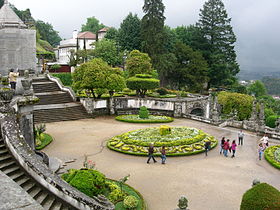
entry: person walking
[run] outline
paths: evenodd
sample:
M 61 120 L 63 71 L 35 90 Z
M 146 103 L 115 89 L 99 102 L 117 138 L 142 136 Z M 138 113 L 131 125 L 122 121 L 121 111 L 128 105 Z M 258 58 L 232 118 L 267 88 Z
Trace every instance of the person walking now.
M 230 144 L 229 146 L 229 144 L 230 140 L 228 138 L 227 141 L 225 141 L 223 148 L 224 156 L 227 157 L 228 157 L 228 152 Z
M 243 145 L 243 142 L 244 134 L 242 130 L 241 129 L 238 133 L 238 137 L 239 141 L 238 145 Z
M 263 143 L 259 143 L 258 149 L 259 159 L 260 161 L 262 159 L 262 155 L 264 151 L 264 147 Z
M 11 88 L 15 90 L 16 88 L 16 84 L 17 78 L 19 74 L 18 72 L 16 73 L 15 74 L 14 69 L 11 69 L 9 75 L 9 83 L 10 81 Z
M 161 151 L 160 150 L 161 154 L 162 164 L 165 164 L 166 158 L 166 151 L 165 146 L 162 146 Z
M 154 157 L 154 147 L 153 143 L 151 143 L 148 149 L 148 157 L 149 157 L 147 161 L 147 163 L 148 165 L 151 158 L 152 158 L 155 164 L 157 162 Z
M 223 152 L 223 148 L 225 141 L 225 137 L 222 137 L 220 144 L 220 154 L 224 153 Z
M 235 157 L 235 153 L 236 151 L 237 145 L 235 141 L 236 140 L 233 140 L 231 146 L 232 153 L 233 153 L 231 157 L 233 157 L 231 158 Z
M 211 145 L 211 141 L 209 140 L 207 141 L 206 141 L 204 145 L 205 147 L 205 156 L 207 156 L 207 152 L 210 150 L 211 146 L 209 145 Z
M 263 145 L 265 148 L 268 147 L 269 143 L 268 145 L 268 141 L 269 139 L 267 134 L 263 134 L 265 135 L 261 138 L 261 143 L 262 141 Z

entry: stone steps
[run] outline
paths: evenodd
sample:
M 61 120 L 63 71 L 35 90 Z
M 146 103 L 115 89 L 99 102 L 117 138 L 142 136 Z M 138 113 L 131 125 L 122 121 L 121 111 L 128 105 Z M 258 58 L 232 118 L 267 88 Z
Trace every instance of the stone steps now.
M 6 151 L 1 153 L 0 154 L 0 170 L 14 181 L 46 210 L 55 210 L 53 209 L 62 210 L 69 210 L 74 208 L 71 208 L 58 198 L 47 190 L 33 179 L 27 175 L 23 169 L 18 165 L 16 161 L 10 153 L 6 154 L 7 149 L 2 139 L 0 139 L 0 151 Z
M 41 100 L 34 107 L 34 123 L 44 123 L 64 121 L 77 120 L 91 117 L 87 113 L 84 107 L 79 102 L 75 102 L 69 93 L 62 91 L 56 83 L 51 81 L 46 78 L 40 78 L 36 79 L 33 79 L 33 83 L 32 83 L 35 95 Z

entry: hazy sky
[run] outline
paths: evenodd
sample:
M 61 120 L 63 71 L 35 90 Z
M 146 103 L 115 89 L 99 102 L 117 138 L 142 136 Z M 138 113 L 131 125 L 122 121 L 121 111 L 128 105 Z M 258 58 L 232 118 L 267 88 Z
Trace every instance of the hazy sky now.
M 232 20 L 231 24 L 237 37 L 236 49 L 241 70 L 250 71 L 280 71 L 280 0 L 223 0 L 229 16 Z M 71 0 L 8 0 L 19 9 L 23 10 L 30 7 L 32 15 L 35 19 L 39 19 L 52 24 L 59 33 L 62 38 L 71 38 L 73 30 L 80 29 L 82 24 L 86 23 L 87 17 L 94 16 L 107 26 L 113 26 L 118 28 L 123 19 L 127 16 L 129 12 L 136 13 L 141 18 L 143 14 L 142 8 L 144 0 L 81 0 L 77 1 Z M 162 0 L 166 7 L 165 13 L 166 19 L 166 24 L 172 27 L 193 24 L 198 20 L 199 12 L 206 0 Z

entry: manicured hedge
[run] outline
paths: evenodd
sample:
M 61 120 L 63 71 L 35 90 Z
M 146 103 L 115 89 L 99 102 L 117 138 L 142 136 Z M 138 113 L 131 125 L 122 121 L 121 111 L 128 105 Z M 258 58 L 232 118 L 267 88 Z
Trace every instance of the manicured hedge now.
M 53 140 L 52 136 L 48 135 L 50 134 L 42 133 L 44 134 L 40 134 L 44 137 L 43 138 L 41 141 L 41 145 L 37 146 L 36 147 L 37 150 L 40 150 L 44 148 L 52 142 Z
M 254 186 L 243 195 L 242 201 L 241 203 L 240 210 L 279 210 L 280 208 L 280 191 L 271 186 L 265 183 L 261 183 Z
M 276 145 L 278 146 L 272 146 L 266 149 L 264 153 L 265 157 L 266 160 L 273 166 L 278 169 L 280 169 L 280 145 Z
M 205 151 L 204 145 L 206 141 L 211 141 L 211 148 L 216 147 L 218 142 L 214 137 L 207 134 L 200 130 L 192 128 L 182 127 L 172 127 L 173 133 L 165 135 L 161 137 L 160 134 L 157 134 L 157 128 L 149 128 L 132 131 L 116 136 L 110 139 L 107 143 L 107 147 L 112 150 L 126 154 L 142 156 L 147 156 L 148 148 L 151 143 L 154 143 L 155 156 L 160 156 L 160 150 L 162 146 L 166 146 L 166 156 L 180 156 L 191 155 L 201 153 Z M 156 133 L 155 135 L 149 134 L 151 133 Z M 144 132 L 151 132 L 149 133 L 142 133 Z
M 150 115 L 148 118 L 144 119 L 139 117 L 139 115 L 120 115 L 115 118 L 116 120 L 125 122 L 134 123 L 164 123 L 173 122 L 174 119 L 172 117 L 162 116 L 156 116 Z
M 51 74 L 53 77 L 56 77 L 60 79 L 64 86 L 71 86 L 73 82 L 72 75 L 71 73 L 55 73 Z

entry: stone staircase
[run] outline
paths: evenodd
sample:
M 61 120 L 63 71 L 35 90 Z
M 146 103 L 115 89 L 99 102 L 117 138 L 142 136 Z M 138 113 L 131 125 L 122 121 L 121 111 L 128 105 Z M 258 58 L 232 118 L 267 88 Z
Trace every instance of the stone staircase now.
M 70 207 L 57 197 L 51 193 L 36 181 L 27 175 L 23 169 L 18 165 L 16 160 L 13 157 L 8 151 L 3 140 L 4 139 L 0 139 L 0 170 L 14 181 L 46 210 L 65 210 L 76 209 L 72 207 Z
M 61 90 L 57 83 L 53 82 L 46 78 L 38 78 L 33 80 L 32 84 L 35 95 L 41 100 L 34 107 L 34 123 L 45 123 L 62 121 L 77 120 L 81 119 L 90 118 L 90 115 L 86 111 L 84 107 L 79 102 L 75 102 L 72 98 L 69 93 Z

